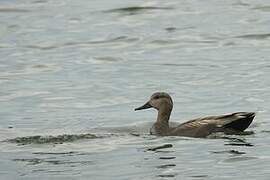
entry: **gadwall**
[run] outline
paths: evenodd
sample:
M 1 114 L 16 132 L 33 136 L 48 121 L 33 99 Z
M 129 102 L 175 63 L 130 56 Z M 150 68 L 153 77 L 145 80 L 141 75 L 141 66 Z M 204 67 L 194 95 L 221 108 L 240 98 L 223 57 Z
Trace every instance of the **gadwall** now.
M 176 127 L 169 127 L 169 120 L 171 112 L 173 108 L 173 103 L 172 99 L 168 93 L 162 92 L 157 92 L 152 95 L 149 101 L 142 106 L 135 109 L 135 111 L 145 109 L 151 108 L 155 108 L 158 112 L 157 120 L 152 127 L 150 131 L 151 134 L 162 136 L 176 136 L 199 137 L 206 137 L 213 133 L 219 132 L 223 132 L 226 134 L 239 134 L 245 130 L 250 125 L 253 120 L 255 116 L 255 112 L 238 112 L 230 114 L 223 115 L 217 116 L 210 116 L 196 119 L 185 122 Z

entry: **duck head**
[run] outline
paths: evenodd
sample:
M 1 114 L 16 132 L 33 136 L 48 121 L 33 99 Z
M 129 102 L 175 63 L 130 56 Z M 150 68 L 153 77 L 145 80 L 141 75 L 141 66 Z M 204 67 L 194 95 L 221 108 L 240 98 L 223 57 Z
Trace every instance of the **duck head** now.
M 157 92 L 151 95 L 149 102 L 148 100 L 144 105 L 143 105 L 135 109 L 135 111 L 140 110 L 151 108 L 156 108 L 154 109 L 160 110 L 162 108 L 169 108 L 171 110 L 173 106 L 173 103 L 172 99 L 168 93 L 162 92 Z

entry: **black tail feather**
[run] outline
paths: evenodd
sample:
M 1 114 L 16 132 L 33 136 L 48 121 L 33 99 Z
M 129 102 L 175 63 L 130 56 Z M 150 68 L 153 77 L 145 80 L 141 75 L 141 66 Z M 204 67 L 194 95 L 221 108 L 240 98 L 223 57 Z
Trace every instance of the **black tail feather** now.
M 240 112 L 238 113 L 234 113 L 235 116 L 238 116 L 238 120 L 237 118 L 236 120 L 231 122 L 231 123 L 225 125 L 224 127 L 227 128 L 232 129 L 238 131 L 243 131 L 249 127 L 249 126 L 252 122 L 255 116 L 255 113 L 253 112 Z

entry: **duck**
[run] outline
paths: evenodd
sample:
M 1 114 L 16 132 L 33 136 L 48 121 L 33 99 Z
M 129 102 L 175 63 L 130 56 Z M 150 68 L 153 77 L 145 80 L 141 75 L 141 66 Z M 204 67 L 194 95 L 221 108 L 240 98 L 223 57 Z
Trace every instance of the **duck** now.
M 168 93 L 164 92 L 157 92 L 152 94 L 149 100 L 143 105 L 135 109 L 135 111 L 152 108 L 156 109 L 158 112 L 157 119 L 150 130 L 150 134 L 160 136 L 179 136 L 203 138 L 207 137 L 212 134 L 220 132 L 226 134 L 240 134 L 246 130 L 252 122 L 255 116 L 255 112 L 237 112 L 228 114 L 213 116 L 209 116 L 195 119 L 187 121 L 175 127 L 170 127 L 169 124 L 170 117 L 173 107 L 173 101 L 171 97 Z

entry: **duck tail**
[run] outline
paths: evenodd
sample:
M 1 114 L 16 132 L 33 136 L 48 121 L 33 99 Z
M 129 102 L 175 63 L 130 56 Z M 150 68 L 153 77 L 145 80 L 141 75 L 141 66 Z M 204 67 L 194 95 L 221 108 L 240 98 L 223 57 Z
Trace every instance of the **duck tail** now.
M 249 127 L 249 126 L 252 122 L 256 114 L 255 112 L 237 112 L 232 114 L 232 118 L 234 118 L 234 120 L 233 121 L 229 123 L 224 126 L 226 128 L 232 129 L 238 131 L 243 131 Z

